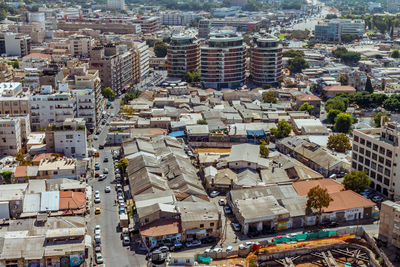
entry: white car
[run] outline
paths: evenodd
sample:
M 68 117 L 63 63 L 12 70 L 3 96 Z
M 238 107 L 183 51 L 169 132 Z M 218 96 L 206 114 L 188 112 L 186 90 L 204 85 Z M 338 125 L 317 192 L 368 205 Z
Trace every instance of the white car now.
M 100 196 L 95 196 L 94 201 L 96 203 L 100 203 L 101 201 Z
M 219 203 L 220 206 L 225 206 L 226 204 L 225 199 L 219 199 L 218 203 Z
M 220 252 L 222 252 L 222 248 L 215 248 L 214 247 L 213 252 L 219 253 Z
M 106 186 L 105 189 L 105 193 L 110 193 L 111 191 L 111 187 L 110 186 Z
M 100 225 L 96 225 L 94 231 L 95 235 L 100 235 L 101 233 L 101 226 Z
M 210 253 L 211 251 L 211 249 L 209 248 L 207 249 L 206 250 L 205 248 L 204 253 Z
M 99 235 L 95 235 L 95 237 L 94 238 L 96 243 L 101 243 L 101 236 Z
M 104 168 L 103 172 L 104 174 L 108 174 L 109 172 L 108 168 Z
M 219 195 L 221 193 L 217 191 L 213 191 L 210 193 L 210 197 L 214 198 L 215 197 Z
M 233 251 L 233 247 L 232 246 L 228 246 L 226 249 L 226 252 L 229 252 Z
M 98 140 L 98 136 L 96 135 L 94 135 L 93 139 L 96 140 Z
M 96 263 L 98 264 L 102 264 L 104 261 L 101 253 L 96 253 Z
M 100 197 L 100 193 L 97 189 L 95 192 L 95 197 L 98 197 L 96 196 Z

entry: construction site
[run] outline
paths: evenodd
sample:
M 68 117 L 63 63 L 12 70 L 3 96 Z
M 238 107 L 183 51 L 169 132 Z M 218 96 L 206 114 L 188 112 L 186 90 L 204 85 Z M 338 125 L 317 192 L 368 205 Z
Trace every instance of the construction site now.
M 376 251 L 371 239 L 363 238 L 363 230 L 355 229 L 350 229 L 349 233 L 333 231 L 327 231 L 301 234 L 289 236 L 278 236 L 266 244 L 254 244 L 244 259 L 242 253 L 246 253 L 246 251 L 238 251 L 239 257 L 225 255 L 225 257 L 213 257 L 212 265 L 217 266 L 231 266 L 254 267 L 258 266 L 265 267 L 280 267 L 312 267 L 316 266 L 323 267 L 371 267 L 385 266 L 383 259 L 378 261 L 379 256 Z

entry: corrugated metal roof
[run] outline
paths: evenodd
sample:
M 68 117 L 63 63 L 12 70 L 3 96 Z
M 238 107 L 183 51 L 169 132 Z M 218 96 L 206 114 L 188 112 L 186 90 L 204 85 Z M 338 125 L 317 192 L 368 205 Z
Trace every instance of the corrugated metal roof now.
M 24 198 L 23 207 L 23 212 L 26 213 L 30 213 L 39 212 L 40 208 L 41 198 L 41 194 L 26 194 Z
M 47 192 L 42 192 L 41 194 L 40 211 L 58 211 L 59 209 L 59 191 L 49 191 Z

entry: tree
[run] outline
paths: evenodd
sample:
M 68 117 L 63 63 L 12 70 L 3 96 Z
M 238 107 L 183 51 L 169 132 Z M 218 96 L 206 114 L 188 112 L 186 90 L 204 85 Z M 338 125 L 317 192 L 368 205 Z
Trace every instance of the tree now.
M 263 140 L 262 139 L 260 146 L 260 153 L 261 157 L 266 158 L 268 158 L 269 154 L 269 148 L 267 146 L 267 142 Z
M 340 82 L 342 86 L 347 85 L 348 85 L 348 77 L 345 75 L 341 75 L 343 74 L 339 75 L 338 81 Z
M 342 111 L 335 109 L 331 109 L 328 113 L 327 118 L 329 123 L 334 124 L 335 122 L 335 120 L 338 114 L 340 114 Z
M 197 124 L 202 125 L 206 125 L 209 123 L 207 121 L 203 119 L 199 119 L 198 121 L 197 119 Z
M 161 41 L 157 41 L 154 46 L 154 50 L 155 56 L 159 58 L 163 58 L 167 55 L 167 51 L 168 47 L 167 44 Z
M 191 83 L 195 82 L 199 82 L 201 77 L 200 71 L 197 69 L 195 69 L 195 70 L 191 72 L 189 71 L 186 73 L 184 78 L 186 82 Z
M 277 97 L 276 99 L 274 91 L 267 91 L 262 94 L 263 98 L 263 102 L 266 103 L 277 103 Z
M 319 219 L 323 208 L 327 208 L 333 199 L 330 196 L 327 189 L 322 189 L 319 185 L 310 189 L 307 195 L 308 199 L 307 200 L 306 207 L 312 211 L 318 210 L 317 211 L 317 224 L 319 223 Z
M 314 106 L 309 104 L 310 103 L 306 102 L 304 103 L 299 107 L 298 111 L 306 111 L 311 115 L 314 109 Z
M 384 121 L 385 121 L 389 120 L 388 116 L 385 114 L 381 112 L 378 112 L 374 118 L 375 126 L 376 127 L 378 128 L 382 126 L 381 124 L 382 118 L 382 116 Z
M 335 123 L 334 127 L 336 132 L 344 133 L 348 133 L 351 129 L 352 123 L 353 121 L 349 113 L 339 113 L 335 119 Z
M 126 171 L 126 169 L 129 163 L 129 160 L 126 158 L 121 158 L 116 165 L 117 169 L 118 167 L 122 175 L 124 175 Z
M 281 138 L 288 137 L 292 130 L 292 125 L 290 125 L 287 121 L 283 119 L 278 122 L 278 124 L 277 128 L 272 128 L 271 130 L 271 134 L 275 136 L 274 137 L 278 139 Z
M 400 51 L 398 49 L 394 49 L 391 53 L 391 57 L 394 58 L 400 58 Z
M 344 134 L 337 134 L 335 135 L 330 135 L 328 138 L 328 140 L 327 147 L 338 152 L 344 153 L 345 152 L 351 149 L 351 145 L 350 142 L 349 137 Z
M 3 171 L 1 174 L 1 175 L 3 178 L 3 179 L 6 184 L 10 184 L 12 181 L 12 173 L 13 175 L 12 171 Z
M 288 57 L 293 58 L 297 56 L 302 57 L 304 57 L 304 52 L 300 50 L 290 49 L 291 50 L 284 51 L 283 54 L 284 57 Z
M 116 95 L 114 91 L 109 87 L 107 87 L 102 90 L 102 95 L 106 98 L 110 100 L 111 100 L 115 99 Z
M 326 19 L 335 19 L 339 17 L 335 14 L 327 14 L 326 17 Z
M 303 69 L 311 67 L 310 66 L 310 64 L 302 57 L 297 56 L 288 60 L 287 68 L 289 69 L 291 73 L 298 73 L 302 71 Z
M 325 102 L 325 109 L 329 114 L 329 111 L 333 109 L 340 110 L 341 112 L 345 112 L 347 108 L 346 104 L 344 100 L 345 99 L 343 99 L 339 97 L 335 97 L 333 98 L 327 99 L 329 100 Z
M 374 91 L 370 77 L 367 77 L 365 88 L 365 91 L 371 93 L 375 92 Z
M 358 37 L 356 34 L 343 34 L 341 37 L 342 42 L 347 43 L 349 43 L 359 38 Z
M 345 175 L 344 177 L 343 184 L 347 190 L 351 190 L 357 193 L 360 193 L 370 186 L 370 182 L 371 182 L 367 174 L 367 171 L 364 170 L 362 171 L 353 170 L 352 172 Z

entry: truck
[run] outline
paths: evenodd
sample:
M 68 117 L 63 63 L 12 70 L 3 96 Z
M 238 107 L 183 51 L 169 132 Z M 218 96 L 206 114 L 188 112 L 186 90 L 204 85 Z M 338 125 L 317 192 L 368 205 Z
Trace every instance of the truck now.
M 120 223 L 119 223 L 121 228 L 128 228 L 129 224 L 129 222 L 128 215 L 126 214 L 121 214 L 119 215 L 120 219 Z

